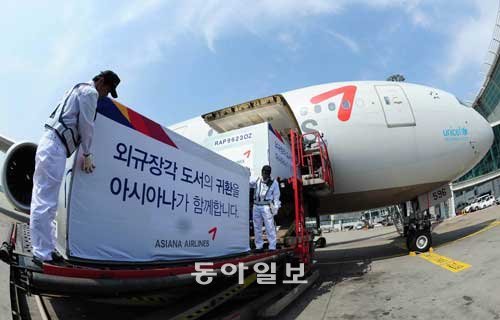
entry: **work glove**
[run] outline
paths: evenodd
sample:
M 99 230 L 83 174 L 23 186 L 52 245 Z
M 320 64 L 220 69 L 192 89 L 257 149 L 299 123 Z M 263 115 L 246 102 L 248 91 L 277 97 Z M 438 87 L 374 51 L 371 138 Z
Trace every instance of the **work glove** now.
M 276 216 L 278 212 L 278 210 L 279 208 L 273 205 L 271 207 L 271 212 L 273 216 Z
M 84 171 L 87 173 L 92 173 L 95 168 L 95 166 L 93 162 L 93 155 L 91 154 L 87 154 L 89 155 L 84 155 L 82 169 Z

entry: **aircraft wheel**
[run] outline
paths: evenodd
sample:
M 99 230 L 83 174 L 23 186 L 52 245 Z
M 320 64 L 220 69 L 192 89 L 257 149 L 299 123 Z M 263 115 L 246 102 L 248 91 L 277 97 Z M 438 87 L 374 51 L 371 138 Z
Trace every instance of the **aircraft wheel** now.
M 321 248 L 325 248 L 326 246 L 326 239 L 323 237 L 321 237 L 316 240 L 316 247 Z
M 430 232 L 426 231 L 419 231 L 414 234 L 413 234 L 408 238 L 409 246 L 410 251 L 425 252 L 429 251 L 429 250 L 432 245 L 432 238 Z

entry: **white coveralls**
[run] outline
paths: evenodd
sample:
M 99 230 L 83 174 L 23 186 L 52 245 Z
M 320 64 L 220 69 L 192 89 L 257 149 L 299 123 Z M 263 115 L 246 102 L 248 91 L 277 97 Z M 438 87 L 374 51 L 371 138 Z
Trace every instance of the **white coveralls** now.
M 43 261 L 52 259 L 51 253 L 55 249 L 56 239 L 54 224 L 58 202 L 59 191 L 65 169 L 67 154 L 65 145 L 52 129 L 46 129 L 38 145 L 35 160 L 35 171 L 33 177 L 33 187 L 31 204 L 30 225 L 31 240 L 33 249 L 33 255 Z M 67 99 L 62 116 L 63 122 L 69 127 L 75 128 L 79 135 L 81 148 L 84 154 L 88 154 L 93 136 L 95 115 L 97 106 L 98 93 L 95 88 L 93 81 L 86 85 L 80 86 L 67 92 L 62 99 L 61 104 Z
M 262 249 L 263 245 L 262 232 L 262 225 L 265 225 L 266 232 L 269 243 L 269 250 L 276 250 L 276 229 L 274 221 L 274 215 L 276 215 L 281 205 L 280 199 L 280 192 L 278 183 L 275 179 L 269 188 L 261 177 L 256 180 L 250 181 L 250 187 L 255 189 L 253 211 L 253 220 L 255 240 L 256 249 Z

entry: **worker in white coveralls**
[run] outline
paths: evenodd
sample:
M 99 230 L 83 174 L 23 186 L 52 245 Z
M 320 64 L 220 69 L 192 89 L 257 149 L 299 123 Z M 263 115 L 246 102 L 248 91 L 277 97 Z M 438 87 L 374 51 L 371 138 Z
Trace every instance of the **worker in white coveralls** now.
M 92 173 L 95 167 L 92 155 L 90 151 L 94 129 L 94 123 L 98 98 L 107 96 L 110 92 L 115 99 L 117 97 L 116 88 L 120 82 L 119 77 L 113 72 L 108 70 L 100 73 L 89 82 L 77 84 L 65 94 L 45 125 L 45 129 L 37 148 L 35 160 L 35 169 L 33 177 L 33 187 L 31 203 L 30 226 L 33 257 L 33 261 L 37 264 L 54 260 L 60 260 L 61 256 L 55 250 L 56 241 L 54 223 L 58 202 L 58 196 L 66 165 L 66 160 L 80 145 L 83 156 L 81 168 L 87 173 Z
M 256 250 L 262 250 L 263 246 L 262 231 L 262 226 L 264 223 L 269 244 L 269 250 L 276 250 L 276 229 L 274 221 L 274 217 L 278 212 L 281 205 L 279 185 L 277 181 L 271 178 L 271 168 L 268 164 L 262 167 L 262 176 L 256 179 L 251 179 L 250 183 L 250 187 L 255 189 L 254 194 L 253 219 L 255 242 Z

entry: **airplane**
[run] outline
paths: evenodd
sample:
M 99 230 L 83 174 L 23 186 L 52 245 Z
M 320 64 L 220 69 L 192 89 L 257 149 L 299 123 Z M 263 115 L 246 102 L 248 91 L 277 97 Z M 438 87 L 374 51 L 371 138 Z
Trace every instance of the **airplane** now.
M 299 129 L 303 132 L 318 131 L 322 133 L 327 144 L 335 175 L 335 192 L 321 198 L 319 212 L 324 214 L 355 211 L 404 202 L 453 181 L 469 170 L 482 159 L 492 145 L 493 133 L 489 123 L 474 109 L 463 104 L 453 95 L 437 89 L 421 85 L 398 82 L 365 82 L 330 83 L 303 88 L 225 108 L 168 127 L 199 144 L 210 135 L 267 121 L 285 136 L 288 129 Z
M 257 99 L 220 109 L 189 120 L 172 125 L 168 128 L 198 143 L 216 134 L 268 121 L 281 135 L 286 136 L 291 128 L 303 133 L 315 131 L 321 132 L 327 145 L 334 174 L 335 190 L 330 193 L 317 193 L 318 202 L 317 215 L 354 211 L 405 203 L 411 200 L 412 210 L 406 208 L 407 214 L 420 211 L 416 207 L 416 198 L 451 182 L 475 166 L 489 150 L 493 142 L 493 132 L 489 123 L 474 109 L 464 104 L 453 95 L 444 91 L 427 86 L 403 82 L 373 81 L 356 81 L 320 84 Z M 0 150 L 7 152 L 2 177 L 2 184 L 11 203 L 20 210 L 29 211 L 30 169 L 24 174 L 13 175 L 25 179 L 21 181 L 9 179 L 9 167 L 15 171 L 14 161 L 18 161 L 17 167 L 32 166 L 36 145 L 28 142 L 17 143 L 5 137 L 0 137 Z M 413 225 L 409 219 L 406 227 L 412 229 L 405 234 L 411 241 L 421 245 L 416 249 L 426 249 L 430 243 L 430 224 L 413 216 Z M 12 157 L 17 152 L 23 151 L 23 157 Z

